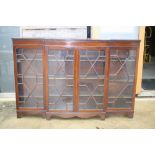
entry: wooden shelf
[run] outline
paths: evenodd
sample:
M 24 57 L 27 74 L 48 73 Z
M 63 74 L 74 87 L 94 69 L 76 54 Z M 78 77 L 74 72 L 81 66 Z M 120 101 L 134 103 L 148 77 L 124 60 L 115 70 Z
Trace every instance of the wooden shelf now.
M 49 62 L 74 62 L 74 60 L 63 60 L 59 59 L 57 60 L 52 59 L 48 59 Z M 104 62 L 105 64 L 105 60 L 79 60 L 82 62 Z M 42 61 L 44 60 L 40 59 L 34 58 L 36 59 L 26 59 L 28 61 Z M 18 64 L 20 61 L 25 61 L 25 59 L 19 59 L 17 60 Z
M 73 80 L 75 78 L 71 77 L 48 77 L 49 80 L 54 80 L 52 79 L 59 80 L 65 80 L 65 79 L 69 80 Z
M 94 80 L 92 79 L 98 79 L 96 80 L 100 79 L 104 79 L 104 74 L 103 76 L 97 75 L 99 76 L 83 76 L 81 74 L 79 78 L 82 80 L 85 79 L 87 80 L 88 79 L 92 80 L 90 79 Z M 74 79 L 74 77 L 73 76 L 69 76 L 65 75 L 63 77 L 59 77 L 54 75 L 48 75 L 48 79 L 50 80 L 51 79 Z
M 17 77 L 20 78 L 24 77 L 25 78 L 36 78 L 34 79 L 38 78 L 43 79 L 43 75 L 37 75 L 33 76 L 29 75 L 24 75 L 24 76 L 21 74 L 17 74 Z
M 99 76 L 87 76 L 89 77 L 80 75 L 80 79 L 104 79 L 106 77 L 102 76 L 97 75 Z
M 134 80 L 109 80 L 109 82 L 113 82 L 113 83 L 118 82 L 121 83 L 119 82 L 128 83 L 133 83 Z
M 28 98 L 38 98 L 43 99 L 43 96 L 31 96 Z M 27 98 L 29 96 L 23 96 L 19 95 L 19 98 Z
M 82 95 L 80 93 L 79 97 L 87 97 L 92 96 L 90 94 L 86 94 Z M 93 94 L 94 97 L 103 97 L 103 94 Z M 49 97 L 59 97 L 60 95 L 58 94 L 59 95 L 50 94 Z M 62 97 L 73 97 L 73 95 L 68 95 L 70 94 L 66 95 L 61 95 Z

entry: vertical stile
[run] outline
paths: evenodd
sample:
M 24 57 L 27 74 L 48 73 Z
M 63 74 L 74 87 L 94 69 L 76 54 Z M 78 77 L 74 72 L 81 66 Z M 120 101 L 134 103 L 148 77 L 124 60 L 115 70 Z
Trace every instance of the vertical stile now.
M 74 101 L 73 105 L 74 103 L 73 110 L 75 112 L 77 112 L 79 109 L 78 105 L 79 107 L 79 68 L 80 58 L 79 51 L 75 49 L 74 52 L 74 94 L 73 92 L 74 96 Z
M 134 81 L 133 93 L 132 98 L 132 109 L 134 112 L 135 99 L 136 91 L 137 81 L 138 67 L 139 53 L 139 48 L 136 48 L 136 52 L 135 50 L 136 54 L 136 58 L 135 62 L 136 60 L 135 65 L 135 71 L 134 76 L 135 74 Z
M 111 49 L 107 48 L 105 50 L 105 57 L 106 55 L 105 60 L 105 67 L 104 71 L 105 69 L 104 74 L 105 75 L 104 78 L 105 76 L 104 81 L 104 100 L 103 98 L 104 106 L 103 104 L 104 109 L 102 110 L 106 111 L 106 109 L 108 106 L 108 89 L 109 85 L 108 87 L 109 80 L 109 76 L 110 64 L 110 50 Z
M 44 81 L 43 79 L 44 82 L 43 87 L 44 101 L 44 105 L 46 112 L 48 109 L 48 52 L 47 47 L 44 46 L 43 49 L 43 73 Z
M 75 51 L 77 52 L 77 75 L 76 73 L 77 77 L 77 106 L 76 107 L 78 112 L 79 110 L 79 92 L 80 80 L 79 82 L 80 78 L 80 51 L 79 50 Z
M 13 50 L 14 64 L 14 74 L 15 84 L 15 88 L 16 94 L 15 92 L 16 96 L 16 109 L 18 109 L 19 99 L 18 86 L 18 82 L 17 69 L 17 63 L 16 52 L 16 48 L 17 47 L 13 46 Z

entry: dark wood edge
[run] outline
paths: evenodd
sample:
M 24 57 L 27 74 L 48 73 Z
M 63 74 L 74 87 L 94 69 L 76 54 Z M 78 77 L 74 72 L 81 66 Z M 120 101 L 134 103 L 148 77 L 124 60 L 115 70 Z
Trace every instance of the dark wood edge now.
M 13 45 L 17 48 L 28 48 L 26 49 L 34 48 L 41 48 L 45 45 L 43 44 L 39 44 L 41 45 L 37 44 L 27 44 L 29 45 L 25 44 L 15 44 Z
M 106 112 L 101 110 L 96 110 L 92 111 L 94 110 L 88 110 L 87 112 L 87 110 L 75 112 L 71 111 L 61 110 L 46 110 L 43 108 L 37 108 L 39 109 L 33 108 L 18 108 L 17 111 L 20 112 L 25 112 L 23 111 L 31 112 L 35 111 L 35 112 L 39 111 L 37 112 L 42 112 L 57 113 L 63 113 L 61 112 L 66 113 L 102 113 L 102 112 L 106 113 L 110 113 L 111 111 L 111 113 L 124 112 L 135 112 L 131 109 L 124 109 L 126 108 L 122 109 L 124 108 L 120 109 L 113 109 L 107 108 L 107 111 Z
M 77 49 L 74 49 L 74 90 L 73 95 L 74 93 L 73 98 L 74 102 L 73 107 L 73 111 L 76 112 L 78 111 L 79 107 L 79 64 L 80 62 L 79 57 L 79 53 Z
M 63 50 L 70 49 L 75 50 L 73 49 L 84 50 L 88 49 L 87 50 L 89 49 L 90 50 L 105 50 L 106 49 L 105 45 L 103 48 L 103 46 L 99 47 L 93 46 L 70 46 L 72 45 L 68 46 L 62 45 L 63 46 L 57 45 L 46 45 L 44 46 L 49 48 L 47 49 L 56 50 Z
M 103 110 L 101 109 L 93 109 L 95 110 L 91 109 L 93 110 L 89 109 L 85 109 L 83 110 L 79 110 L 76 112 L 103 112 Z M 54 110 L 56 109 L 52 110 L 49 110 L 51 109 L 47 110 L 47 112 L 73 112 L 73 110 L 66 110 L 68 111 L 64 110 Z
M 26 44 L 31 45 L 36 45 L 34 44 L 38 45 L 42 45 L 46 42 L 45 41 L 44 39 L 37 39 L 33 38 L 29 39 L 24 38 L 20 39 L 14 38 L 12 40 L 14 45 L 18 45 L 21 44 L 22 45 Z
M 110 64 L 110 50 L 108 47 L 105 51 L 106 59 L 104 71 L 105 72 L 104 85 L 104 93 L 103 91 L 104 95 L 103 94 L 104 98 L 104 100 L 103 101 L 104 103 L 103 104 L 105 112 L 108 106 L 108 102 L 109 98 L 108 99 L 108 94 L 109 82 L 108 84 L 109 80 L 109 76 Z
M 106 112 L 108 113 L 109 112 L 115 112 L 113 113 L 118 112 L 130 112 L 134 111 L 130 108 L 107 108 Z
M 134 112 L 132 111 L 118 111 L 116 112 L 106 112 L 106 117 L 115 116 L 121 116 L 119 115 L 123 116 L 121 115 L 126 116 L 129 118 L 133 118 L 134 114 Z
M 140 43 L 140 40 L 135 39 L 121 40 L 122 39 L 118 40 L 114 39 L 109 40 L 95 39 L 77 39 L 73 38 L 65 39 L 59 39 L 43 38 L 12 38 L 13 42 L 15 43 L 17 41 L 23 42 L 23 41 L 27 42 L 25 41 L 29 42 L 28 41 L 34 42 L 39 41 L 37 42 L 41 41 L 39 42 L 44 43 L 44 41 L 47 42 L 110 42 L 108 43 L 113 42 L 136 42 Z
M 44 107 L 42 108 L 31 108 L 23 107 L 19 107 L 18 106 L 17 111 L 34 111 L 32 110 L 37 111 L 46 111 Z
M 45 45 L 56 46 L 73 47 L 71 46 L 75 47 L 73 48 L 81 46 L 86 47 L 84 46 L 104 47 L 102 46 L 116 47 L 120 46 L 121 47 L 137 47 L 139 45 L 140 41 L 138 40 L 94 40 L 86 39 L 88 40 L 65 39 L 35 39 L 29 38 L 15 39 L 14 37 L 13 42 L 13 44 L 16 45 Z
M 16 53 L 16 46 L 13 46 L 13 53 L 14 61 L 13 59 L 14 63 L 14 75 L 15 83 L 15 87 L 16 101 L 16 110 L 18 108 L 19 100 L 19 98 L 18 93 L 19 95 L 18 90 L 18 83 L 17 70 L 17 66 Z
M 24 108 L 26 109 L 22 108 L 18 108 L 17 111 L 18 112 L 31 112 L 38 113 L 47 112 L 44 108 L 40 109 L 42 108 L 39 109 L 35 109 L 31 108 L 30 109 Z
M 134 110 L 135 103 L 136 91 L 137 80 L 138 72 L 138 67 L 139 53 L 139 48 L 137 48 L 136 51 L 136 60 L 135 64 L 136 62 L 135 71 L 134 84 L 132 85 L 134 85 L 133 89 L 132 102 L 132 110 Z
M 69 112 L 71 113 L 67 112 L 61 113 L 54 112 L 50 113 L 52 112 L 46 112 L 46 116 L 48 120 L 49 119 L 54 116 L 60 117 L 63 118 L 71 118 L 75 117 L 82 118 L 88 118 L 98 116 L 102 117 L 101 118 L 101 119 L 105 118 L 106 114 L 105 112 L 95 112 L 91 113 L 85 112 L 86 113 L 76 112 Z
M 43 85 L 44 88 L 44 92 L 43 90 L 44 94 L 44 105 L 46 110 L 48 110 L 48 48 L 44 47 L 43 46 L 43 51 L 44 55 L 43 59 L 43 63 L 44 77 L 44 87 Z
M 67 43 L 62 44 L 64 43 L 60 44 L 61 43 L 57 44 L 53 43 L 45 44 L 45 46 L 48 46 L 52 48 L 52 47 L 57 48 L 98 48 L 109 47 L 116 48 L 123 47 L 128 49 L 131 48 L 136 48 L 139 44 L 135 42 L 129 43 L 125 42 L 115 43 L 109 43 L 103 42 L 105 43 L 101 43 L 97 42 L 99 43 L 94 42 L 90 43 L 86 42 L 88 43 L 82 42 L 84 43 L 71 43 L 67 42 L 69 43 L 65 42 Z
M 114 116 L 119 115 L 124 115 L 130 118 L 133 118 L 134 112 L 135 111 L 130 110 L 112 111 L 102 112 L 104 111 L 100 112 L 66 112 L 66 111 L 62 113 L 63 112 L 51 112 L 43 110 L 35 110 L 37 111 L 30 110 L 17 110 L 17 117 L 20 118 L 23 116 L 30 115 L 40 115 L 44 118 L 48 119 L 48 120 L 52 117 L 68 118 L 72 118 L 76 117 L 81 118 L 88 118 L 95 117 L 99 116 L 103 121 L 106 117 L 112 116 L 110 115 Z
M 43 117 L 41 118 L 46 118 L 46 114 L 45 110 L 39 111 L 41 110 L 36 111 L 34 111 L 28 110 L 30 111 L 26 110 L 24 111 L 20 110 L 17 110 L 17 118 L 22 118 L 23 116 L 27 116 L 34 115 L 32 116 L 37 115 L 38 117 L 38 115 Z

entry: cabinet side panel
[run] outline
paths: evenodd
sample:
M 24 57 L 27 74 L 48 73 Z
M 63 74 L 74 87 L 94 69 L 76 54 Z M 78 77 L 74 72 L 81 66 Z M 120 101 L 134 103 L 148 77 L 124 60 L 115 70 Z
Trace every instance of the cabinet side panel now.
M 132 106 L 132 110 L 134 110 L 135 102 L 136 93 L 137 89 L 136 91 L 137 87 L 138 79 L 138 70 L 139 56 L 139 47 L 137 47 L 136 52 L 136 57 L 135 68 L 135 72 L 134 85 L 133 91 L 132 104 L 133 102 Z
M 19 98 L 18 93 L 18 86 L 17 82 L 18 84 L 17 79 L 17 66 L 16 53 L 16 48 L 17 47 L 13 46 L 13 50 L 14 64 L 14 72 L 15 86 L 16 100 L 16 109 L 18 106 L 18 102 Z

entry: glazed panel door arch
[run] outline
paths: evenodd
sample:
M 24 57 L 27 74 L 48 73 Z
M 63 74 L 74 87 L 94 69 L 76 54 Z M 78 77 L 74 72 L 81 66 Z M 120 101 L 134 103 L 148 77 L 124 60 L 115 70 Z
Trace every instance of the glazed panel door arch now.
M 97 49 L 95 48 L 57 48 L 48 47 L 46 50 L 47 55 L 48 67 L 48 111 L 68 111 L 72 112 L 72 111 L 76 112 L 92 110 L 96 111 L 100 110 L 102 111 L 104 107 L 104 90 L 105 80 L 104 82 L 105 75 L 106 53 L 104 49 L 100 48 Z
M 79 106 L 79 111 L 96 111 L 101 110 L 101 112 L 104 108 L 104 103 L 105 105 L 104 98 L 104 87 L 105 83 L 104 78 L 105 80 L 106 53 L 104 49 L 102 48 L 92 48 L 90 47 L 86 49 L 79 49 L 80 60 L 79 65 Z
M 109 75 L 109 79 L 108 98 L 108 108 L 111 109 L 119 109 L 123 108 L 128 109 L 132 109 L 133 107 L 133 102 L 135 91 L 135 73 L 137 54 L 137 49 L 135 48 L 126 48 L 120 47 L 122 48 L 111 48 L 110 51 L 110 63 L 109 70 L 110 68 Z
M 15 64 L 15 79 L 17 87 L 16 89 L 17 109 L 29 109 L 40 110 L 45 108 L 44 105 L 44 101 L 45 101 L 43 89 L 44 89 L 44 78 L 43 74 L 44 74 L 43 70 L 44 65 L 43 64 L 43 48 L 42 46 L 38 46 L 30 45 L 28 46 L 18 46 L 14 47 L 14 61 L 16 61 Z
M 46 51 L 47 56 L 48 76 L 47 75 L 48 81 L 48 106 L 48 111 L 73 111 L 74 105 L 74 60 L 74 49 L 58 48 L 48 47 Z

